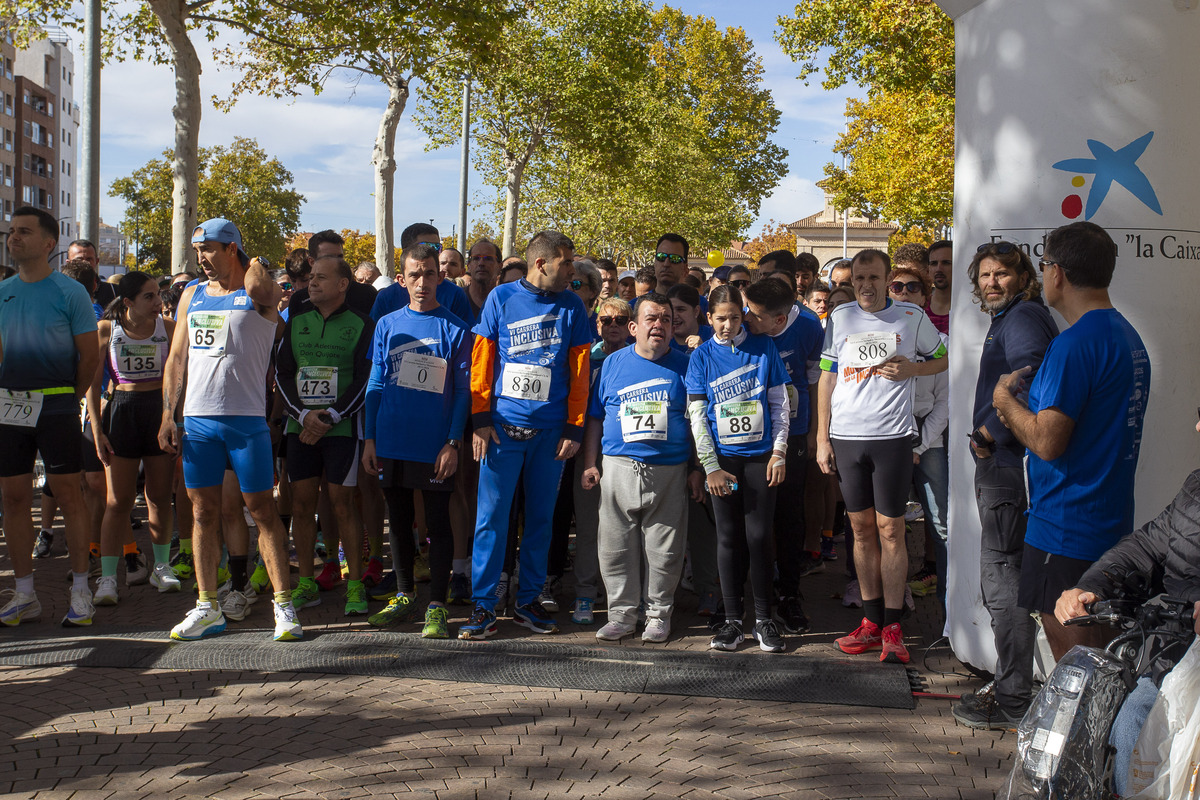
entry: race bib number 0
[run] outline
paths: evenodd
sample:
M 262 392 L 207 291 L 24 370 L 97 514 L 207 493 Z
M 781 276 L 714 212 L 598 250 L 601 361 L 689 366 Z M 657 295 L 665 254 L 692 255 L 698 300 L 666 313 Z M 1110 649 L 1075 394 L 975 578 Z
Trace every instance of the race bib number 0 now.
M 544 402 L 548 401 L 551 381 L 551 370 L 547 367 L 514 363 L 506 363 L 503 369 L 501 395 L 509 398 Z
M 839 354 L 839 363 L 848 367 L 863 368 L 881 365 L 897 354 L 898 335 L 893 332 L 864 332 L 847 336 L 844 346 Z
M 337 367 L 307 366 L 298 368 L 297 377 L 297 383 L 301 401 L 305 406 L 314 405 L 329 406 L 337 399 L 337 381 L 338 371 Z
M 0 389 L 0 424 L 4 424 L 27 428 L 35 428 L 40 415 L 44 400 L 44 395 L 38 392 L 25 392 Z
M 447 360 L 432 355 L 404 352 L 395 379 L 398 386 L 438 394 L 444 393 L 447 368 Z
M 623 402 L 620 407 L 620 418 L 623 442 L 653 441 L 666 440 L 668 436 L 667 404 L 662 401 L 641 401 L 639 402 Z
M 228 310 L 217 312 L 197 312 L 188 315 L 188 329 L 190 348 L 200 354 L 212 357 L 221 357 L 225 353 L 228 335 Z
M 736 444 L 757 442 L 763 438 L 764 428 L 764 418 L 761 401 L 730 401 L 717 405 L 716 411 L 718 439 L 721 444 Z
M 148 345 L 122 344 L 118 356 L 120 370 L 124 376 L 140 379 L 153 379 L 160 378 L 162 374 L 162 366 L 158 358 L 158 347 L 152 344 Z

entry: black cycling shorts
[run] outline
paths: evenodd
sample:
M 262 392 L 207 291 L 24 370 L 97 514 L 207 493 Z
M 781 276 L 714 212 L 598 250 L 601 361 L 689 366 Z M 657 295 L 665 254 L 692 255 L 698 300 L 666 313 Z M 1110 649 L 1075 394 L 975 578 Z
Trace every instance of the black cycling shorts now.
M 913 466 L 912 437 L 905 436 L 901 438 L 860 440 L 832 439 L 839 485 L 847 512 L 857 512 L 873 509 L 879 514 L 891 518 L 903 517 L 912 483 Z
M 72 474 L 81 472 L 81 456 L 84 445 L 79 414 L 43 414 L 33 428 L 9 425 L 0 425 L 0 477 L 13 477 L 33 473 L 36 457 L 40 453 L 46 474 Z
M 435 469 L 434 464 L 421 462 L 380 458 L 378 461 L 381 467 L 380 484 L 382 489 L 401 488 L 424 491 L 445 492 L 453 491 L 455 483 L 453 475 L 446 480 L 438 481 L 434 479 Z
M 315 478 L 325 477 L 330 484 L 351 487 L 356 486 L 358 481 L 360 449 L 358 439 L 347 436 L 323 436 L 314 446 L 301 443 L 299 433 L 290 433 L 286 436 L 287 446 L 287 469 L 289 481 L 295 482 Z
M 158 434 L 162 419 L 162 391 L 115 391 L 102 416 L 102 428 L 106 433 L 115 456 L 128 459 L 137 459 L 165 455 L 158 442 Z

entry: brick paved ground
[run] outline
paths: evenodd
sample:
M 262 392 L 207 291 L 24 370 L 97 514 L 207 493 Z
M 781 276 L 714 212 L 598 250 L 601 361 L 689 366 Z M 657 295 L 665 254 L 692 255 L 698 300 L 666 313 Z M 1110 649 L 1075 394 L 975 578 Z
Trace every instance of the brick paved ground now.
M 874 797 L 993 798 L 1011 766 L 1013 734 L 973 732 L 955 724 L 946 699 L 920 698 L 914 712 L 831 705 L 777 703 L 311 674 L 0 667 L 5 699 L 0 706 L 0 793 L 7 797 L 70 798 L 205 797 L 352 797 L 421 794 L 441 798 L 629 798 Z M 832 639 L 854 626 L 860 613 L 835 600 L 845 581 L 840 561 L 805 581 L 813 632 L 790 641 L 787 658 L 832 654 Z M 978 685 L 944 649 L 923 651 L 941 630 L 934 600 L 926 598 L 905 625 L 916 666 L 930 691 L 955 694 Z M 92 635 L 112 625 L 169 628 L 195 599 L 192 595 L 159 595 L 148 586 L 125 589 L 119 607 L 99 610 Z M 36 562 L 35 571 L 46 616 L 21 634 L 57 635 L 67 596 L 60 534 L 53 559 Z M 708 638 L 690 593 L 681 591 L 672 640 L 659 648 L 703 650 Z M 302 614 L 309 631 L 365 628 L 365 619 L 342 617 L 340 597 L 327 592 L 325 604 Z M 564 631 L 557 640 L 594 644 L 594 628 L 574 627 L 561 612 Z M 262 602 L 239 628 L 269 627 L 269 606 Z M 526 630 L 502 621 L 500 636 L 528 636 Z M 11 571 L 0 573 L 0 585 L 11 586 Z M 637 639 L 614 646 L 643 647 Z

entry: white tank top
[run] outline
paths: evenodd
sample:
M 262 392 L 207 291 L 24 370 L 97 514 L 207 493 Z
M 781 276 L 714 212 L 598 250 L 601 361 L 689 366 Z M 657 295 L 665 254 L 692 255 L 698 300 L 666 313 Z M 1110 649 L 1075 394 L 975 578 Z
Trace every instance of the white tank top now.
M 125 331 L 118 320 L 113 320 L 108 353 L 109 369 L 116 384 L 134 384 L 161 381 L 165 362 L 169 351 L 170 343 L 162 316 L 156 318 L 155 329 L 148 339 L 135 339 Z
M 212 296 L 208 294 L 209 281 L 196 285 L 184 318 L 189 344 L 188 371 L 184 416 L 266 416 L 266 396 L 267 378 L 277 323 L 261 316 L 244 288 L 226 295 Z

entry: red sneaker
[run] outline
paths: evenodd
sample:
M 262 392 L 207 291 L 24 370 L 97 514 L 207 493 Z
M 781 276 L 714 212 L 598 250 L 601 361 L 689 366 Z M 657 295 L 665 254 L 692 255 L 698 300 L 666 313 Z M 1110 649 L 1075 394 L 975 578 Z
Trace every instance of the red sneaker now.
M 880 628 L 865 617 L 859 627 L 848 635 L 837 639 L 835 643 L 845 654 L 860 654 L 878 648 L 882 645 Z
M 881 636 L 882 640 L 882 650 L 880 658 L 881 662 L 908 664 L 910 657 L 907 649 L 903 642 L 903 636 L 899 622 L 883 628 Z
M 362 577 L 363 584 L 368 587 L 374 587 L 382 580 L 383 574 L 382 561 L 378 558 L 370 558 L 367 567 L 364 571 Z
M 325 563 L 324 567 L 320 574 L 315 578 L 316 582 L 322 591 L 331 591 L 342 579 L 340 566 L 336 559 Z

